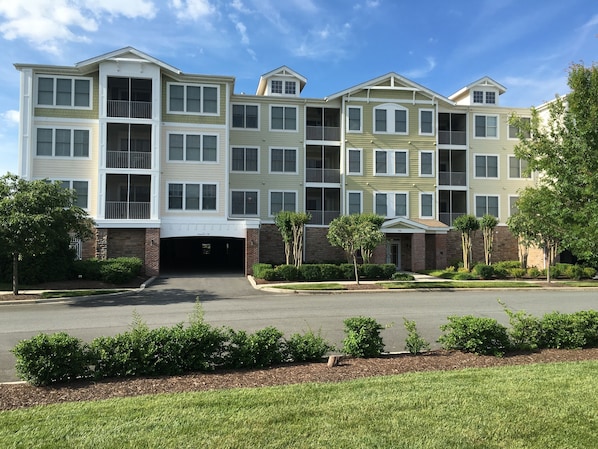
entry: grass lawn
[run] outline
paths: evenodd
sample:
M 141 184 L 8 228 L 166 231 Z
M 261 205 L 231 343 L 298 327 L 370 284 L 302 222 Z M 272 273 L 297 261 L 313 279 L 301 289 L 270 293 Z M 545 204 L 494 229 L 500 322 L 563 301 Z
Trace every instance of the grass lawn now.
M 165 395 L 46 406 L 0 413 L 0 439 L 2 447 L 45 448 L 349 448 L 532 448 L 596 448 L 598 422 L 598 384 L 596 380 L 598 361 L 590 361 L 442 372 L 417 373 L 332 384 L 306 384 L 291 386 Z

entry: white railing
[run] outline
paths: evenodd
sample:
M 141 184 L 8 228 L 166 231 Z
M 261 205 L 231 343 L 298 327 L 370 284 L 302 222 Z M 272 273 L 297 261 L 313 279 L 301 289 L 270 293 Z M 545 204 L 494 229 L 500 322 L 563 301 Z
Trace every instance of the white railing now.
M 107 151 L 107 157 L 106 164 L 107 168 L 126 168 L 149 169 L 151 168 L 151 152 L 118 151 Z
M 123 202 L 107 201 L 106 204 L 105 219 L 150 219 L 150 202 Z

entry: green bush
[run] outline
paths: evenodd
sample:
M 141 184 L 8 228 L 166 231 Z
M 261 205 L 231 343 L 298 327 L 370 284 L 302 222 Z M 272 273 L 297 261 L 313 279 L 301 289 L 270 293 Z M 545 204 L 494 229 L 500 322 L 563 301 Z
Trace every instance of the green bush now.
M 430 344 L 424 339 L 418 333 L 415 321 L 404 319 L 404 325 L 408 333 L 406 341 L 405 349 L 413 355 L 417 355 L 424 350 L 430 350 Z
M 141 274 L 143 267 L 143 261 L 135 257 L 121 257 L 119 258 L 101 260 L 95 259 L 91 259 L 75 261 L 73 269 L 74 277 L 80 277 L 84 279 L 97 280 L 114 284 L 120 284 L 128 282 Z
M 514 312 L 503 305 L 504 309 L 509 318 L 510 326 L 508 333 L 510 340 L 512 349 L 526 351 L 531 351 L 535 350 L 539 347 L 542 334 L 542 327 L 541 320 L 523 311 Z
M 515 278 L 519 279 L 525 277 L 526 273 L 527 275 L 527 270 L 523 268 L 512 268 L 508 270 L 509 276 Z
M 477 279 L 476 275 L 473 274 L 468 272 L 459 272 L 452 276 L 452 279 L 457 280 L 473 280 Z
M 581 331 L 584 335 L 585 341 L 584 347 L 598 347 L 598 311 L 592 310 L 582 311 L 573 313 L 572 317 L 575 327 Z
M 509 347 L 509 339 L 506 327 L 503 326 L 494 319 L 483 317 L 476 317 L 469 315 L 464 316 L 448 316 L 449 322 L 442 325 L 440 329 L 446 333 L 439 338 L 438 342 L 442 344 L 445 349 L 451 349 L 485 355 L 489 355 L 502 356 Z
M 339 280 L 343 280 L 343 272 L 339 265 L 331 264 L 320 264 L 321 278 L 322 281 Z
M 294 362 L 298 362 L 319 361 L 328 352 L 334 349 L 334 346 L 330 345 L 321 335 L 319 331 L 317 335 L 311 330 L 304 334 L 294 334 L 287 340 L 286 344 L 289 357 Z
M 252 265 L 253 276 L 256 278 L 261 279 L 265 279 L 263 273 L 266 270 L 273 269 L 273 265 L 271 264 L 261 263 L 257 263 Z
M 299 269 L 294 265 L 286 264 L 277 266 L 274 270 L 278 279 L 289 281 L 295 281 L 300 278 Z
M 232 329 L 228 329 L 227 342 L 225 346 L 223 363 L 226 368 L 260 368 L 282 363 L 286 361 L 288 357 L 285 343 L 282 332 L 273 327 L 267 327 L 252 334 L 242 331 L 236 331 Z
M 320 265 L 316 264 L 304 264 L 299 267 L 300 276 L 302 280 L 309 281 L 320 281 L 322 278 L 321 272 Z
M 542 274 L 540 270 L 536 267 L 529 267 L 527 271 L 527 275 L 531 278 L 535 279 L 539 277 Z
M 521 268 L 521 263 L 518 261 L 501 261 L 493 264 L 492 266 L 494 270 L 494 276 L 498 279 L 504 279 L 512 275 L 510 270 Z
M 360 316 L 344 319 L 344 329 L 346 336 L 343 341 L 343 351 L 347 354 L 356 357 L 366 358 L 379 356 L 384 351 L 384 346 L 382 338 L 380 334 L 382 327 L 375 319 L 367 317 Z
M 75 278 L 80 277 L 84 279 L 93 280 L 101 280 L 101 272 L 100 274 L 101 264 L 98 259 L 92 258 L 94 259 L 75 260 L 74 263 L 73 271 L 75 275 Z
M 281 279 L 278 272 L 273 268 L 269 268 L 261 271 L 261 279 L 263 279 L 269 281 L 274 281 L 281 280 Z
M 80 339 L 70 336 L 63 332 L 50 335 L 43 333 L 29 339 L 19 341 L 12 351 L 16 358 L 16 370 L 18 377 L 36 386 L 48 385 L 53 383 L 90 377 L 90 360 L 88 348 Z
M 341 271 L 342 275 L 341 279 L 348 280 L 355 280 L 355 269 L 353 264 L 346 263 L 342 263 L 339 267 Z M 359 266 L 358 268 L 358 273 L 359 271 Z
M 392 274 L 391 279 L 395 281 L 411 281 L 415 280 L 415 277 L 409 273 L 401 272 L 396 272 Z
M 573 314 L 566 314 L 558 312 L 553 312 L 543 316 L 541 321 L 542 331 L 542 335 L 539 344 L 540 348 L 572 349 L 585 347 L 587 343 L 586 330 L 581 326 L 586 323 Z
M 479 263 L 481 264 L 476 264 L 473 269 L 474 274 L 478 277 L 485 280 L 490 279 L 493 277 L 494 273 L 494 268 L 490 265 L 483 264 Z
M 595 268 L 591 267 L 584 267 L 583 270 L 583 277 L 589 279 L 591 279 L 596 276 L 597 271 Z

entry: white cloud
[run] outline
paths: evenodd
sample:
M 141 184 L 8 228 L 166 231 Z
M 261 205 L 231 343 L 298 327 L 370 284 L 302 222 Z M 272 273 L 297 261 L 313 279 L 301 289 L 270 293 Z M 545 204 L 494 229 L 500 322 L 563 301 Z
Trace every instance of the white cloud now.
M 235 27 L 241 36 L 241 43 L 245 45 L 249 45 L 249 38 L 247 34 L 247 29 L 245 25 L 241 22 L 239 21 L 235 21 Z
M 146 0 L 48 0 L 32 0 L 22 1 L 0 0 L 0 32 L 5 39 L 10 40 L 23 39 L 42 50 L 54 53 L 59 53 L 62 42 L 79 42 L 88 40 L 87 34 L 95 32 L 99 29 L 100 23 L 105 15 L 112 17 L 116 16 L 151 18 L 155 17 L 156 9 L 152 1 Z
M 19 111 L 15 110 L 9 110 L 4 112 L 0 115 L 0 116 L 4 122 L 8 125 L 18 125 L 19 121 Z
M 426 57 L 426 66 L 421 68 L 411 70 L 404 73 L 407 78 L 421 78 L 433 71 L 436 66 L 436 62 L 435 58 L 431 57 Z
M 176 11 L 174 12 L 179 20 L 196 20 L 201 19 L 212 14 L 216 11 L 214 6 L 210 2 L 209 0 L 171 0 L 169 6 Z

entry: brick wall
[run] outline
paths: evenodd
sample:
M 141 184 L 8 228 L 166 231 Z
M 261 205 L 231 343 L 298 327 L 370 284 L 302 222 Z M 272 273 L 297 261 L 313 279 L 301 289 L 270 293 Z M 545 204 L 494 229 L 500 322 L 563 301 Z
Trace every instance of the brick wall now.
M 497 226 L 494 231 L 494 235 L 492 256 L 491 260 L 494 262 L 509 260 L 518 260 L 519 257 L 517 241 L 516 237 L 512 235 L 507 226 Z M 447 265 L 462 261 L 463 259 L 461 245 L 461 232 L 454 230 L 450 230 L 447 236 Z M 481 230 L 475 232 L 472 244 L 473 260 L 473 264 L 484 262 L 483 238 Z
M 255 263 L 259 262 L 260 248 L 260 241 L 261 229 L 246 229 L 245 248 L 245 264 L 244 271 L 245 275 L 253 274 L 252 267 Z
M 312 227 L 306 227 L 305 232 L 304 246 L 305 262 L 308 263 L 321 263 L 347 261 L 347 256 L 344 250 L 338 247 L 333 247 L 326 238 L 328 228 Z
M 148 276 L 157 276 L 160 271 L 160 228 L 145 228 L 144 253 L 144 264 L 145 274 Z
M 109 229 L 108 236 L 108 258 L 127 257 L 137 257 L 143 261 L 145 258 L 145 245 L 146 229 Z
M 285 263 L 285 256 L 284 245 L 279 229 L 273 224 L 262 224 L 259 231 L 259 262 L 266 263 L 270 263 L 276 265 Z

